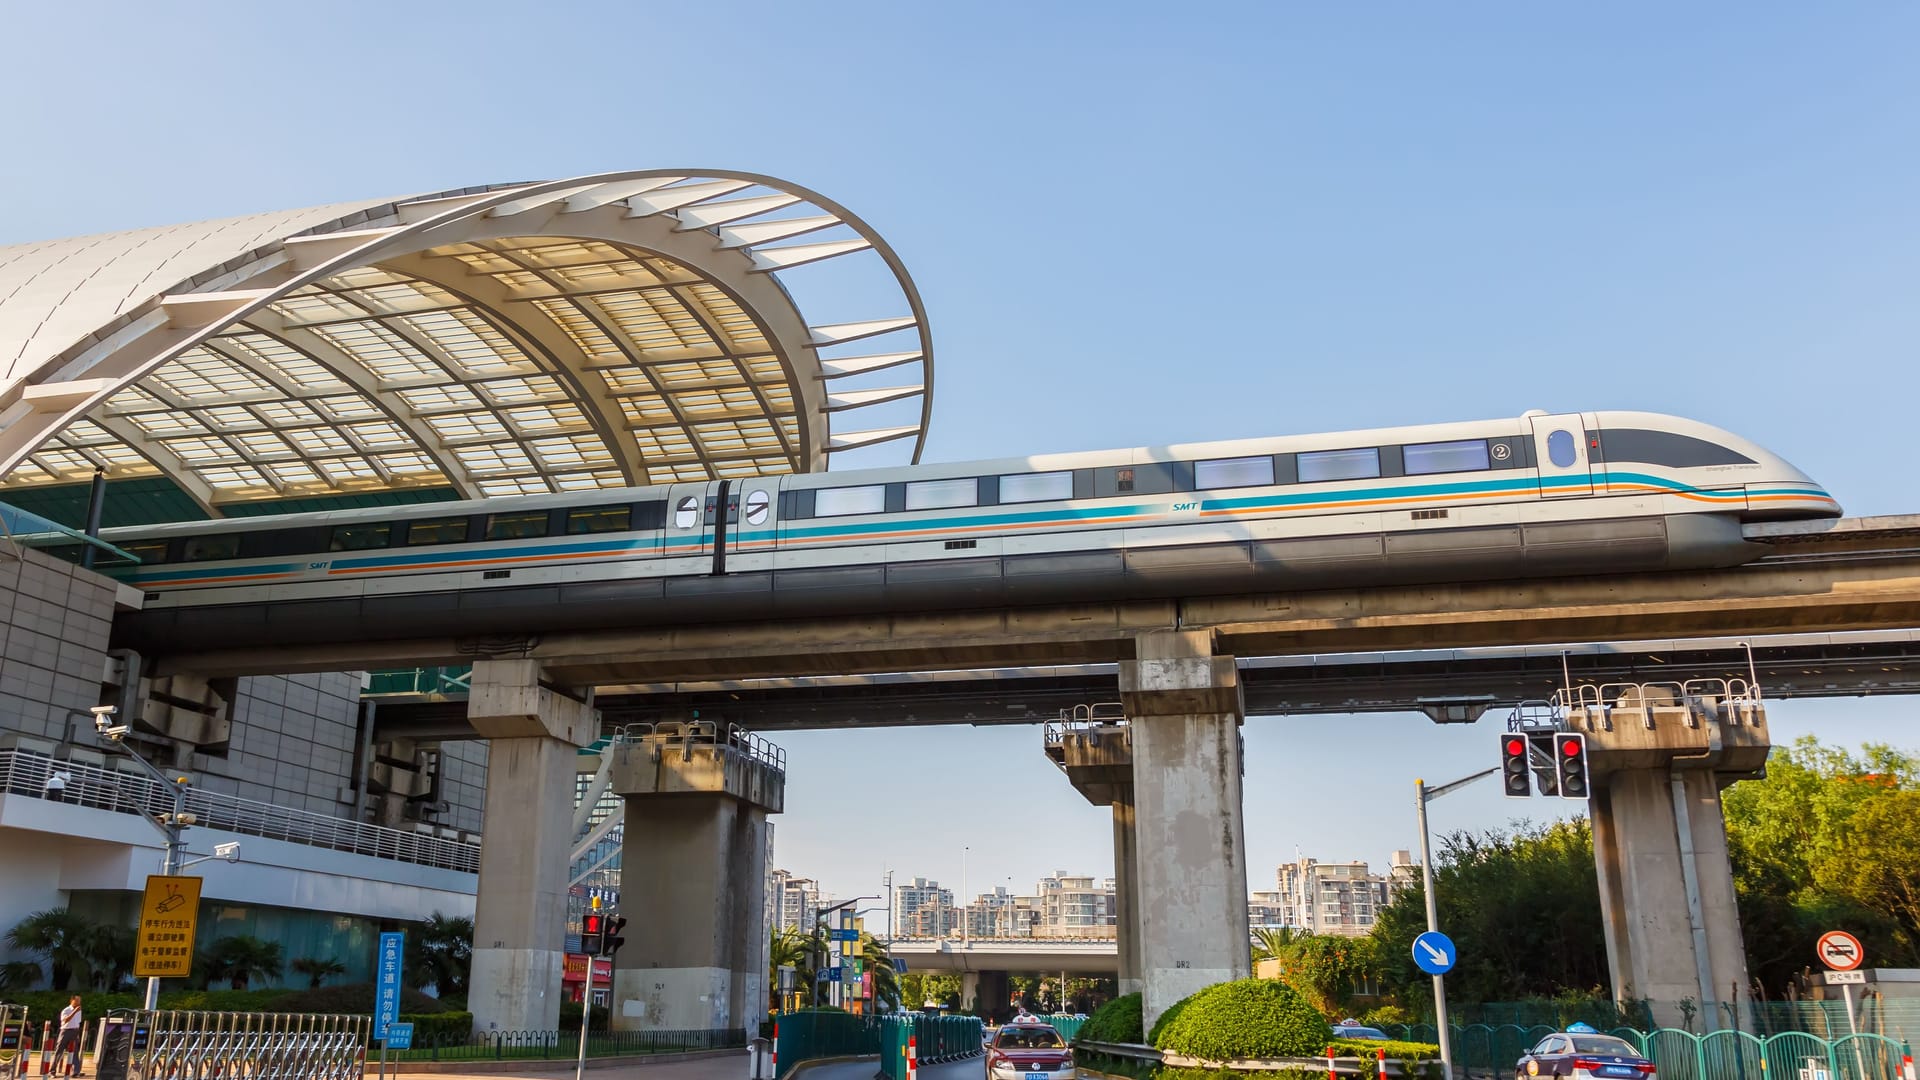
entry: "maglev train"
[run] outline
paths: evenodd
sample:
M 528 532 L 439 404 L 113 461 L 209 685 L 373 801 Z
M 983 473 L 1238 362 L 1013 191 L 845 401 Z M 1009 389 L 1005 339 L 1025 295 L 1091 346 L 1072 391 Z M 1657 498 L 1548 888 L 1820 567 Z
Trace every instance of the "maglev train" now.
M 1839 516 L 1838 502 L 1796 468 L 1752 442 L 1693 420 L 1641 412 L 1534 413 L 1508 419 L 826 474 L 768 476 L 635 488 L 113 529 L 102 535 L 141 561 L 105 571 L 146 593 L 144 610 L 116 619 L 115 645 L 149 652 L 423 636 L 518 634 L 826 614 L 903 612 L 1100 599 L 1145 598 L 1733 566 L 1764 553 L 1741 537 L 1745 521 Z

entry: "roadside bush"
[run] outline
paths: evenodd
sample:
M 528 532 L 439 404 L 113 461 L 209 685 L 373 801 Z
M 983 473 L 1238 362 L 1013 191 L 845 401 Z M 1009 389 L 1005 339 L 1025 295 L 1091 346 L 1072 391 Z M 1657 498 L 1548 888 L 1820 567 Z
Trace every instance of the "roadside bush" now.
M 239 991 L 222 989 L 213 991 L 197 990 L 164 991 L 159 997 L 159 1008 L 166 1009 L 250 1012 L 255 1011 L 278 1011 L 269 1006 L 289 993 L 283 989 Z M 73 993 L 47 990 L 8 993 L 2 996 L 9 1002 L 28 1006 L 30 1019 L 56 1019 Z M 143 994 L 131 992 L 95 992 L 79 991 L 84 1012 L 90 1021 L 116 1009 L 139 1009 L 143 1002 Z M 370 991 L 367 1004 L 357 1011 L 371 1011 Z
M 1138 1044 L 1144 1042 L 1143 1007 L 1142 995 L 1136 992 L 1115 998 L 1100 1006 L 1078 1030 L 1074 1042 L 1088 1041 Z
M 581 1026 L 582 1007 L 579 1002 L 561 1001 L 558 1024 L 561 1031 L 577 1032 Z M 592 1030 L 604 1033 L 608 1028 L 610 1015 L 608 1006 L 595 1004 L 592 1010 Z
M 448 1011 L 428 1014 L 401 1013 L 398 1020 L 414 1024 L 413 1040 L 416 1046 L 436 1045 L 441 1046 L 462 1045 L 470 1041 L 473 1031 L 473 1018 L 471 1013 L 462 1011 Z
M 1405 1009 L 1396 1005 L 1381 1005 L 1365 1013 L 1360 1020 L 1367 1026 L 1378 1027 L 1408 1025 L 1414 1022 L 1410 1013 Z
M 352 985 L 323 987 L 311 990 L 275 991 L 272 1000 L 253 1008 L 280 1013 L 300 1012 L 330 1014 L 372 1014 L 376 999 L 375 986 L 369 982 Z M 401 991 L 400 1012 L 407 1014 L 421 1015 L 451 1012 L 446 1003 L 412 989 L 403 987 Z
M 1177 1004 L 1156 1026 L 1152 1044 L 1163 1051 L 1213 1061 L 1237 1059 L 1309 1056 L 1322 1053 L 1332 1040 L 1331 1027 L 1323 1015 L 1292 988 L 1276 980 L 1244 979 L 1209 986 Z
M 1335 1039 L 1331 1044 L 1339 1056 L 1353 1056 L 1371 1060 L 1378 1051 L 1384 1050 L 1389 1058 L 1401 1061 L 1438 1059 L 1439 1055 L 1437 1044 L 1400 1041 L 1392 1041 Z

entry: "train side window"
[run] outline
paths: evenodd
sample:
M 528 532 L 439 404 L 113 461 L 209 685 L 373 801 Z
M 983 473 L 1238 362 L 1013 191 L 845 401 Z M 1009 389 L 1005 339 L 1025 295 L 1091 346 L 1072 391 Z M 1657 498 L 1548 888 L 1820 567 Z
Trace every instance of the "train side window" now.
M 1380 476 L 1379 454 L 1376 447 L 1301 453 L 1297 456 L 1298 479 L 1304 483 L 1373 478 Z
M 406 545 L 413 546 L 463 542 L 467 537 L 470 519 L 463 517 L 456 517 L 412 522 L 407 526 Z
M 627 531 L 631 528 L 632 509 L 630 505 L 573 509 L 567 512 L 566 527 L 567 534 L 583 534 L 604 532 Z
M 977 479 L 969 477 L 907 483 L 905 493 L 905 509 L 910 511 L 954 507 L 969 507 L 979 505 L 979 487 Z
M 328 551 L 336 552 L 386 548 L 390 542 L 392 525 L 386 523 L 373 524 L 354 524 L 337 526 L 332 530 Z
M 1270 486 L 1274 484 L 1274 464 L 1271 456 L 1262 456 L 1207 460 L 1194 462 L 1194 489 L 1203 491 L 1212 489 L 1254 486 Z
M 1672 432 L 1647 429 L 1609 429 L 1604 432 L 1603 441 L 1607 460 L 1615 462 L 1636 462 L 1680 468 L 1721 465 L 1752 464 L 1752 459 L 1729 448 L 1698 438 Z
M 163 540 L 116 543 L 115 546 L 135 557 L 141 565 L 152 565 L 166 562 L 167 542 Z
M 198 536 L 186 538 L 183 549 L 183 561 L 191 562 L 233 559 L 238 555 L 240 539 L 237 533 L 215 536 Z
M 505 540 L 542 537 L 548 534 L 549 523 L 547 511 L 528 511 L 489 515 L 486 522 L 486 540 Z
M 1072 472 L 1056 472 L 1003 475 L 998 478 L 998 503 L 1003 504 L 1045 501 L 1064 501 L 1073 498 L 1074 486 Z
M 1548 437 L 1548 453 L 1551 463 L 1557 468 L 1569 468 L 1577 464 L 1578 458 L 1573 435 L 1567 430 L 1553 430 Z
M 886 485 L 869 485 L 868 486 L 822 489 L 816 492 L 815 517 L 845 516 L 880 513 L 885 511 Z
M 1410 444 L 1403 447 L 1404 467 L 1406 475 L 1426 475 L 1444 473 L 1487 470 L 1492 466 L 1486 439 L 1476 439 L 1424 444 Z
M 689 495 L 681 498 L 676 505 L 674 519 L 674 528 L 683 530 L 690 529 L 700 523 L 701 504 L 698 497 Z

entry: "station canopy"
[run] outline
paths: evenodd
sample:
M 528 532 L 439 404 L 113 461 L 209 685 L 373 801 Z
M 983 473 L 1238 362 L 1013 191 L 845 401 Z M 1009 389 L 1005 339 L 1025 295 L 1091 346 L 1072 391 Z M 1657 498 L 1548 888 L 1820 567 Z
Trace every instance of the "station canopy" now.
M 0 248 L 0 500 L 70 520 L 97 468 L 133 499 L 110 499 L 110 523 L 636 486 L 828 468 L 837 456 L 876 447 L 882 463 L 919 460 L 931 406 L 932 354 L 923 305 L 899 258 L 866 223 L 818 194 L 769 177 L 733 172 L 644 171 L 451 191 Z

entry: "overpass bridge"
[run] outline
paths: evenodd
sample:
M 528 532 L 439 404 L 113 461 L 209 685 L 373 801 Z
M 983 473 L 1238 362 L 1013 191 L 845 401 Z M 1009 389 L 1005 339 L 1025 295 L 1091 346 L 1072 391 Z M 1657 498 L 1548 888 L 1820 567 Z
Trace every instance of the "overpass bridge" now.
M 1119 967 L 1119 948 L 1115 938 L 974 938 L 964 941 L 957 938 L 897 938 L 889 944 L 890 955 L 907 961 L 908 970 L 962 972 L 1117 974 Z

